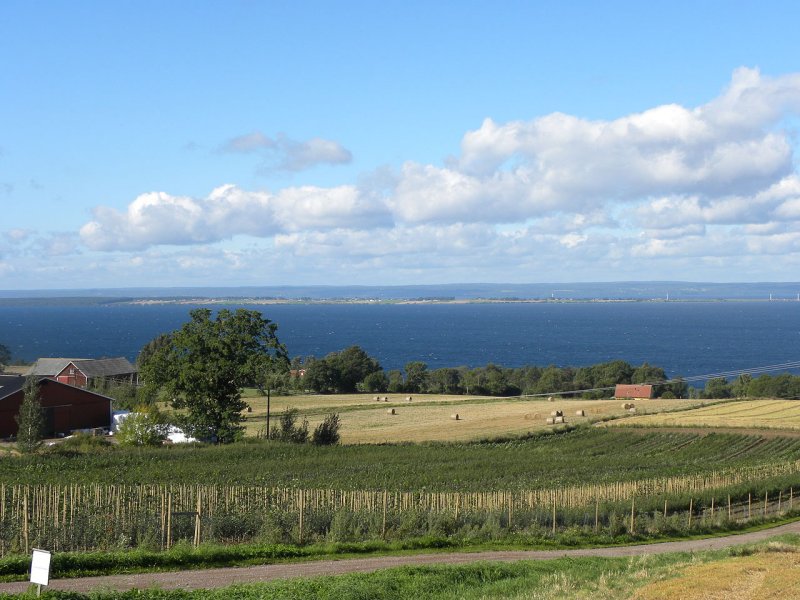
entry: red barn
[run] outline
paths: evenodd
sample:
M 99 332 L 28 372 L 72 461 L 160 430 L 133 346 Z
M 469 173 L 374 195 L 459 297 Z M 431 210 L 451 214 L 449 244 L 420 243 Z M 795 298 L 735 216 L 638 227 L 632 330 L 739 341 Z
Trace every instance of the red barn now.
M 39 380 L 40 402 L 45 414 L 45 435 L 68 434 L 75 429 L 110 428 L 112 415 L 111 398 L 83 389 L 62 383 L 51 379 L 44 378 Z M 23 389 L 26 377 L 0 375 L 0 437 L 8 437 L 16 435 L 18 427 L 16 420 L 24 396 Z
M 60 382 L 79 387 L 86 387 L 109 380 L 120 382 L 137 383 L 137 370 L 125 357 L 93 359 L 49 358 L 39 358 L 26 375 L 55 379 Z
M 618 399 L 649 399 L 653 397 L 653 385 L 639 385 L 617 384 L 615 389 L 615 393 L 614 397 Z

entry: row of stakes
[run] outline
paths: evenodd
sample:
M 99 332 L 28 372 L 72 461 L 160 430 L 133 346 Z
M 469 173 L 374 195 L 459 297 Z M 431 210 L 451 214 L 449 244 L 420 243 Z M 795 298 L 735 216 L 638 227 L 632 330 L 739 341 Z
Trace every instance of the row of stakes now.
M 379 402 L 389 402 L 389 397 L 374 396 L 374 401 Z M 461 419 L 459 413 L 453 413 L 450 418 L 457 421 Z M 396 409 L 392 408 L 387 409 L 387 414 L 392 415 L 396 415 Z M 407 396 L 405 399 L 406 402 L 413 402 L 413 397 Z

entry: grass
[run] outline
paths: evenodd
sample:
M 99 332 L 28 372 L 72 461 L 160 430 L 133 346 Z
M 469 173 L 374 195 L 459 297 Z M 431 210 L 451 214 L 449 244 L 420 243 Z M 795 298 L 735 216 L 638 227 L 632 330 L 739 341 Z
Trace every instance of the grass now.
M 413 402 L 406 402 L 407 394 L 379 394 L 389 398 L 389 402 L 375 402 L 373 394 L 349 394 L 345 395 L 307 395 L 274 397 L 271 401 L 271 413 L 275 418 L 287 407 L 297 408 L 309 421 L 311 430 L 331 411 L 340 414 L 342 442 L 348 444 L 415 443 L 437 441 L 470 441 L 552 430 L 553 426 L 545 423 L 552 411 L 562 410 L 568 423 L 577 425 L 629 415 L 619 400 L 577 400 L 558 399 L 551 403 L 545 399 L 473 397 L 440 395 L 411 395 Z M 264 429 L 266 418 L 266 397 L 247 397 L 252 412 L 245 413 L 246 435 L 254 436 Z M 698 400 L 665 400 L 655 399 L 636 403 L 637 411 L 646 413 L 685 409 L 699 405 Z M 457 422 L 450 417 L 453 413 L 460 415 Z M 577 410 L 583 410 L 586 416 L 576 416 Z M 393 408 L 396 414 L 390 415 L 387 411 Z
M 647 426 L 710 427 L 782 429 L 787 430 L 800 430 L 800 400 L 766 400 L 747 400 L 735 401 L 678 412 L 637 416 L 611 423 L 615 425 Z
M 507 563 L 488 562 L 454 566 L 426 566 L 393 568 L 376 572 L 294 579 L 197 591 L 137 590 L 131 592 L 97 591 L 90 594 L 47 591 L 41 597 L 65 600 L 114 600 L 127 598 L 173 600 L 237 598 L 243 600 L 289 600 L 310 598 L 339 600 L 413 598 L 429 600 L 495 600 L 542 600 L 560 598 L 591 598 L 652 600 L 678 598 L 687 600 L 703 598 L 800 598 L 800 536 L 784 536 L 755 546 L 739 547 L 723 551 L 609 558 L 575 557 L 538 561 L 522 561 Z M 0 595 L 3 600 L 12 596 Z

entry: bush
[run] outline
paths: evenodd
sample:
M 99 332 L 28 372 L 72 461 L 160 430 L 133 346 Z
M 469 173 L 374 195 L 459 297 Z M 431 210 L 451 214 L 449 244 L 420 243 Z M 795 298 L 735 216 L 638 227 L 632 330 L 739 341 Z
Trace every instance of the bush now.
M 304 443 L 308 441 L 308 421 L 304 418 L 300 425 L 296 424 L 299 414 L 299 410 L 295 408 L 288 408 L 280 415 L 278 428 L 271 433 L 272 438 L 280 441 L 296 443 Z
M 154 405 L 142 405 L 137 407 L 135 412 L 130 413 L 120 424 L 115 436 L 121 445 L 138 446 L 159 446 L 166 439 L 168 426 L 163 416 Z
M 317 445 L 336 445 L 340 440 L 339 428 L 340 424 L 338 414 L 332 413 L 327 415 L 321 424 L 313 431 L 312 442 Z

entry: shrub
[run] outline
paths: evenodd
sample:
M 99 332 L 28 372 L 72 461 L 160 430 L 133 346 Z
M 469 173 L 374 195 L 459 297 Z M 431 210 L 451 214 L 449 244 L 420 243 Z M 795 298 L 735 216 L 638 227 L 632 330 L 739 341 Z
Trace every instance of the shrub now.
M 340 440 L 339 428 L 340 424 L 338 414 L 332 413 L 327 415 L 321 424 L 315 428 L 312 438 L 312 442 L 317 445 L 336 445 Z
M 296 424 L 299 414 L 299 410 L 295 408 L 288 408 L 280 415 L 278 428 L 271 433 L 272 438 L 280 441 L 296 443 L 304 443 L 308 441 L 308 423 L 305 417 L 300 425 Z

